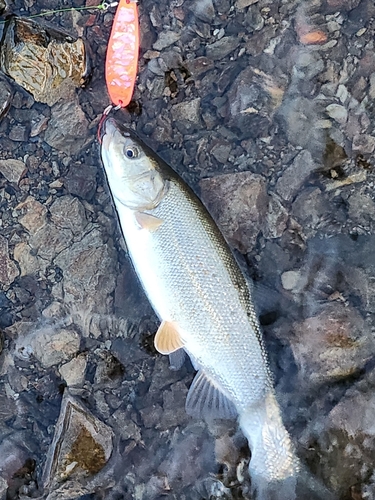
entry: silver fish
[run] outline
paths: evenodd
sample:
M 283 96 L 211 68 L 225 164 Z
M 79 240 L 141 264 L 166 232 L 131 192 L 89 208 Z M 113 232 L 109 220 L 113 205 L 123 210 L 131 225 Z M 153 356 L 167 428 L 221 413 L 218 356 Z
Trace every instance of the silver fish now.
M 208 212 L 192 191 L 172 169 L 131 132 L 109 117 L 103 125 L 101 155 L 127 247 L 136 271 L 150 302 L 162 322 L 154 338 L 157 350 L 164 354 L 186 351 L 198 372 L 190 388 L 186 403 L 187 413 L 204 418 L 232 418 L 238 414 L 239 424 L 251 447 L 250 475 L 257 491 L 266 491 L 269 484 L 288 484 L 287 494 L 279 498 L 293 499 L 296 476 L 299 466 L 290 437 L 283 424 L 272 383 L 272 378 L 258 320 L 253 305 L 250 289 L 222 235 Z

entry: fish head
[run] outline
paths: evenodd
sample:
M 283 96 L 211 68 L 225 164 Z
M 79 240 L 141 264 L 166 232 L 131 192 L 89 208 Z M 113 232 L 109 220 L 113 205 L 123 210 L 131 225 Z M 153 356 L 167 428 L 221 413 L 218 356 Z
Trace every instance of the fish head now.
M 101 134 L 101 155 L 110 189 L 114 198 L 127 207 L 136 211 L 151 210 L 159 204 L 167 190 L 168 182 L 158 169 L 158 164 L 149 152 L 147 147 L 142 142 L 131 130 L 123 126 L 112 118 L 107 118 L 102 125 Z

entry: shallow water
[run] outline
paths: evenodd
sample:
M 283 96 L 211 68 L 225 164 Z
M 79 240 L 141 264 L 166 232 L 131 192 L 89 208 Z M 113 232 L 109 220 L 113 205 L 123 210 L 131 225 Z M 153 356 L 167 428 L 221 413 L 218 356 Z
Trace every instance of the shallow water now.
M 221 228 L 246 273 L 255 280 L 255 295 L 285 422 L 308 473 L 343 500 L 374 498 L 374 333 L 375 289 L 374 224 L 375 74 L 374 37 L 375 8 L 371 0 L 251 1 L 242 0 L 142 2 L 139 7 L 142 38 L 138 81 L 132 105 L 114 116 L 132 126 L 200 195 Z M 14 167 L 12 180 L 0 175 L 1 238 L 0 243 L 0 327 L 5 343 L 0 358 L 0 477 L 0 498 L 16 499 L 42 496 L 42 482 L 49 483 L 50 498 L 227 499 L 252 498 L 247 468 L 249 453 L 246 441 L 233 422 L 206 423 L 188 418 L 183 407 L 194 372 L 188 361 L 179 371 L 170 371 L 166 357 L 157 356 L 152 343 L 158 322 L 139 286 L 127 257 L 101 165 L 96 130 L 102 111 L 109 104 L 104 81 L 104 56 L 115 9 L 66 12 L 44 17 L 52 25 L 84 38 L 92 51 L 93 71 L 90 83 L 51 108 L 36 101 L 16 84 L 10 110 L 0 123 L 0 159 L 17 159 L 26 165 Z M 16 15 L 37 14 L 44 8 L 80 7 L 84 2 L 36 2 L 15 2 L 11 9 Z M 61 452 L 50 469 L 47 464 L 55 448 Z M 66 466 L 74 461 L 78 464 L 72 475 Z M 10 177 L 2 163 L 0 172 Z

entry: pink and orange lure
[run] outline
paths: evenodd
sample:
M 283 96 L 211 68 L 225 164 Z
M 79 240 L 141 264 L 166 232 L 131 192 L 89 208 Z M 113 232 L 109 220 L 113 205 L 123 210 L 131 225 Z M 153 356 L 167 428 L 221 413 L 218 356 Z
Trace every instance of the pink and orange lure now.
M 108 45 L 106 58 L 105 73 L 107 88 L 112 102 L 115 106 L 126 107 L 131 100 L 133 93 L 137 72 L 139 45 L 139 27 L 137 6 L 135 0 L 120 0 L 116 12 Z

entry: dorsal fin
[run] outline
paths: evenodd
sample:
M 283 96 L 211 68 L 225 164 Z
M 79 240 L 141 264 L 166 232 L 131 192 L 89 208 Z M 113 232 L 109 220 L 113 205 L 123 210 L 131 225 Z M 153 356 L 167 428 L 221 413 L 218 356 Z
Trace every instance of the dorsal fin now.
M 155 231 L 163 224 L 163 220 L 155 216 L 142 212 L 135 212 L 135 218 L 138 224 L 142 229 L 146 229 L 151 232 Z
M 201 371 L 199 371 L 193 381 L 188 393 L 186 401 L 186 412 L 190 415 L 199 418 L 208 419 L 206 418 L 217 419 L 229 419 L 237 417 L 237 412 L 233 402 L 228 399 L 205 373 Z
M 163 321 L 160 326 L 155 336 L 154 343 L 156 350 L 162 354 L 170 354 L 174 352 L 183 347 L 184 344 L 178 331 L 176 323 L 168 321 Z

